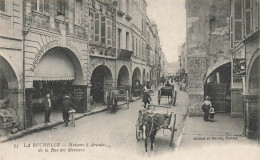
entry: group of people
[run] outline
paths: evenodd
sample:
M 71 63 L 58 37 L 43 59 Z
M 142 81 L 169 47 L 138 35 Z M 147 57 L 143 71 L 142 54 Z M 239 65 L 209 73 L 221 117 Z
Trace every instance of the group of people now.
M 71 108 L 72 108 L 76 109 L 77 107 L 72 103 L 71 98 L 69 95 L 64 95 L 62 98 L 61 108 L 62 112 L 63 119 L 66 125 L 67 126 L 68 126 L 69 118 L 69 112 Z M 50 117 L 51 113 L 53 107 L 51 98 L 50 93 L 47 93 L 45 99 L 44 98 L 43 103 L 45 114 L 44 122 L 47 123 L 51 122 L 50 121 Z
M 215 114 L 214 108 L 212 106 L 212 102 L 211 104 L 210 97 L 208 96 L 206 96 L 204 103 L 203 101 L 202 109 L 204 112 L 204 121 L 209 121 L 213 122 Z

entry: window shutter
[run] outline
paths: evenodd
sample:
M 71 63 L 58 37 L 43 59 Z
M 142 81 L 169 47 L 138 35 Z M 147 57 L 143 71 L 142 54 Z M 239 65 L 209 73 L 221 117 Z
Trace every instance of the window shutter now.
M 242 0 L 234 0 L 234 18 L 232 15 L 232 20 L 231 24 L 232 28 L 232 33 L 229 35 L 233 38 L 231 40 L 232 46 L 237 43 L 238 43 L 242 40 L 243 36 L 243 24 L 242 7 Z
M 76 2 L 75 7 L 75 22 L 77 25 L 81 25 L 82 23 L 81 19 L 82 15 L 82 0 L 76 0 L 75 4 Z
M 112 36 L 112 47 L 116 47 L 116 23 L 113 19 L 112 24 L 112 32 L 111 30 Z
M 105 16 L 101 16 L 101 42 L 102 44 L 106 44 L 106 17 Z
M 252 23 L 251 20 L 251 0 L 245 0 L 245 35 L 247 36 L 251 34 L 251 29 L 252 31 L 251 26 L 252 28 L 251 23 Z
M 233 38 L 234 38 L 233 33 L 233 17 L 231 14 L 230 19 L 230 48 L 233 48 L 233 41 L 234 43 Z
M 49 10 L 50 0 L 44 0 L 44 9 L 45 13 L 49 13 Z
M 107 19 L 107 44 L 108 46 L 112 46 L 112 20 L 111 19 Z
M 94 37 L 94 41 L 96 42 L 100 42 L 100 14 L 98 13 L 94 13 L 94 30 L 95 28 Z
M 37 10 L 37 0 L 32 0 L 31 2 L 31 6 L 32 10 Z M 2 0 L 0 1 L 4 1 L 6 0 Z

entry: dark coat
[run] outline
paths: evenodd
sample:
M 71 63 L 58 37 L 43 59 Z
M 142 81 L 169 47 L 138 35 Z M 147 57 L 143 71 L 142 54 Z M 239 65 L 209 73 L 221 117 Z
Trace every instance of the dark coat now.
M 150 103 L 151 99 L 151 98 L 148 92 L 144 92 L 143 95 L 143 102 L 146 103 Z
M 63 112 L 67 112 L 71 109 L 69 108 L 76 108 L 76 107 L 69 98 L 64 98 L 62 101 L 62 107 L 61 105 L 62 111 Z
M 50 108 L 49 106 L 49 102 L 47 98 L 44 98 L 42 103 L 44 107 L 44 111 L 48 111 L 52 109 L 52 105 Z M 51 102 L 51 99 L 50 100 Z

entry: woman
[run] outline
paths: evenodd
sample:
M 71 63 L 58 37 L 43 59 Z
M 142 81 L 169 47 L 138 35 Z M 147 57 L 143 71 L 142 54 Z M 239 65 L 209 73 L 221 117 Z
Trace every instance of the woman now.
M 208 121 L 209 111 L 209 110 L 212 106 L 210 99 L 209 95 L 208 97 L 207 95 L 206 98 L 204 102 L 203 103 L 202 109 L 204 112 L 204 121 Z

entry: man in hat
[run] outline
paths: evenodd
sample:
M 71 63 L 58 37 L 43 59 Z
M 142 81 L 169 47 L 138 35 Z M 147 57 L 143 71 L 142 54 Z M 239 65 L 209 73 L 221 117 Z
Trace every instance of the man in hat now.
M 76 108 L 74 109 L 78 108 L 72 103 L 70 96 L 66 95 L 64 95 L 62 99 L 62 109 L 63 119 L 66 125 L 67 126 L 68 126 L 69 118 L 69 112 L 70 108 Z
M 151 103 L 149 102 L 152 100 L 147 89 L 145 89 L 143 95 L 143 100 L 142 100 L 144 103 L 144 108 L 146 108 L 146 105 Z
M 44 122 L 46 123 L 50 122 L 50 116 L 52 108 L 52 103 L 50 93 L 47 93 L 45 99 L 44 97 L 43 104 L 45 113 L 45 117 Z

